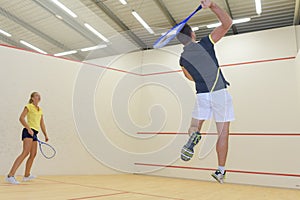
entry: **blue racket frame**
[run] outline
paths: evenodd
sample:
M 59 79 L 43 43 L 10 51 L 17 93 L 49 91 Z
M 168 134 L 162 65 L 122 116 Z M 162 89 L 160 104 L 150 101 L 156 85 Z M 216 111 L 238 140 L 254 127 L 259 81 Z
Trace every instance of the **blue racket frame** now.
M 55 147 L 53 147 L 47 143 L 40 141 L 37 137 L 37 141 L 39 144 L 39 148 L 41 153 L 46 159 L 50 159 L 54 157 L 56 154 L 56 150 L 53 148 Z M 49 156 L 48 156 L 43 152 L 42 145 L 46 145 L 47 146 L 51 149 L 53 150 L 53 155 Z
M 176 37 L 180 31 L 181 31 L 184 26 L 196 13 L 202 9 L 202 5 L 201 4 L 198 8 L 185 19 L 181 22 L 173 27 L 167 32 L 162 36 L 154 43 L 153 48 L 161 48 L 163 47 Z M 169 37 L 165 37 L 171 32 L 177 28 L 179 29 L 176 32 L 176 33 Z M 181 27 L 179 28 L 177 27 Z

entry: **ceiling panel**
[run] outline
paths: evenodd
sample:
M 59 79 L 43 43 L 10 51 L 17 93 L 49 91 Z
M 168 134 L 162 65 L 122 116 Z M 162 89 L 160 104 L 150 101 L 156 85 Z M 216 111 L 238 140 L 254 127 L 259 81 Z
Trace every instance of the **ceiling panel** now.
M 14 44 L 18 44 L 20 39 L 25 40 L 52 54 L 64 51 L 66 49 L 79 49 L 103 43 L 102 40 L 86 30 L 83 23 L 88 23 L 106 37 L 112 41 L 107 48 L 99 50 L 92 57 L 98 56 L 101 57 L 117 54 L 129 50 L 141 48 L 133 39 L 139 38 L 150 49 L 155 41 L 162 33 L 171 28 L 171 24 L 155 0 L 127 0 L 128 4 L 123 6 L 118 0 L 59 0 L 79 16 L 77 18 L 59 19 L 55 17 L 56 11 L 64 12 L 55 7 L 54 3 L 47 1 L 49 7 L 45 8 L 37 2 L 44 2 L 40 0 L 0 0 L 0 7 L 46 35 L 62 44 L 64 49 L 56 45 L 20 24 L 16 23 L 8 16 L 0 15 L 0 28 L 10 32 L 13 36 L 10 38 L 5 39 L 1 36 L 2 43 L 7 44 L 12 40 Z M 263 8 L 263 14 L 257 17 L 254 0 L 227 0 L 234 19 L 246 17 L 251 17 L 252 21 L 245 23 L 235 25 L 239 34 L 249 32 L 293 25 L 295 6 L 296 0 L 262 0 Z M 199 0 L 180 1 L 168 0 L 161 0 L 177 23 L 181 21 L 197 8 Z M 199 11 L 188 23 L 193 26 L 199 26 L 200 30 L 196 32 L 198 39 L 210 33 L 213 29 L 207 29 L 205 25 L 219 21 L 209 9 Z M 155 34 L 151 34 L 145 30 L 139 22 L 135 19 L 131 13 L 132 9 L 138 12 L 143 19 L 155 30 Z M 125 30 L 96 4 L 103 3 L 115 17 L 131 30 Z M 85 53 L 79 53 L 68 57 L 82 60 L 91 55 L 89 52 Z M 227 9 L 225 0 L 214 0 L 222 9 Z M 178 44 L 177 40 L 173 40 L 169 45 Z M 227 35 L 234 34 L 231 29 Z M 136 36 L 130 35 L 132 31 Z M 76 27 L 70 25 L 70 23 L 76 25 Z M 19 47 L 24 47 L 20 43 Z

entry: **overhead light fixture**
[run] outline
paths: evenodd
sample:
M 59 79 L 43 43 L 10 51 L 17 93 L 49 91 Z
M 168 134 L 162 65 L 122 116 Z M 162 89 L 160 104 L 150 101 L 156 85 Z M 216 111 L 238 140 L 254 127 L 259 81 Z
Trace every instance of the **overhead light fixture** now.
M 108 39 L 99 32 L 93 27 L 90 25 L 86 23 L 85 24 L 84 23 L 85 27 L 93 33 L 104 41 L 108 43 L 110 41 Z
M 236 24 L 243 23 L 251 21 L 251 18 L 243 18 L 239 19 L 233 20 L 233 24 Z
M 154 32 L 150 27 L 141 17 L 136 11 L 132 11 L 132 14 L 140 23 L 150 34 L 154 34 Z
M 199 27 L 192 27 L 193 32 L 194 31 L 198 31 L 199 29 Z
M 256 10 L 256 11 L 259 16 L 262 12 L 262 5 L 261 0 L 255 0 Z
M 127 1 L 125 0 L 118 0 L 124 5 L 128 4 L 127 3 Z
M 236 24 L 248 22 L 252 19 L 250 18 L 243 18 L 239 19 L 233 20 L 233 24 Z M 219 22 L 217 23 L 215 23 L 207 25 L 207 28 L 214 28 L 219 26 L 222 24 Z
M 77 15 L 63 4 L 57 0 L 52 0 L 53 4 L 54 3 L 63 10 L 67 13 L 74 18 L 78 17 L 77 16 Z
M 13 36 L 9 33 L 1 29 L 0 28 L 0 33 L 8 37 L 9 37 Z
M 63 19 L 60 15 L 56 14 L 55 17 L 59 18 L 57 19 L 63 20 Z
M 77 51 L 76 50 L 72 50 L 72 51 L 63 52 L 55 54 L 53 55 L 57 57 L 69 55 L 77 53 Z
M 31 44 L 25 41 L 21 40 L 20 39 L 20 43 L 38 52 L 43 54 L 47 54 L 48 53 Z
M 220 26 L 222 24 L 219 22 L 217 23 L 215 23 L 207 25 L 207 28 L 214 28 Z
M 82 52 L 91 51 L 103 48 L 106 48 L 108 46 L 104 44 L 105 45 L 99 45 L 91 47 L 81 49 Z

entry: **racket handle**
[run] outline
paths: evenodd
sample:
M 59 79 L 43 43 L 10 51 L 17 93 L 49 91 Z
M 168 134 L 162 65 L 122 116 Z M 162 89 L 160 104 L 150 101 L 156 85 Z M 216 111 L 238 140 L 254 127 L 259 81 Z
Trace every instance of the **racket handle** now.
M 36 133 L 35 135 L 34 133 L 33 138 L 34 139 L 38 140 Z
M 198 11 L 202 9 L 202 5 L 198 5 L 200 6 L 195 10 Z

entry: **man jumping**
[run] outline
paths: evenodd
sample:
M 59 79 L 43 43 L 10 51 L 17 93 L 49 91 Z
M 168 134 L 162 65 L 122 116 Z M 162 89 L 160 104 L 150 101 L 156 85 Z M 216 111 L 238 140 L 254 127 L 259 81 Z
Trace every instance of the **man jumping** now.
M 178 35 L 177 38 L 184 46 L 180 59 L 180 63 L 184 74 L 188 79 L 195 82 L 196 89 L 197 93 L 195 106 L 192 115 L 191 124 L 189 130 L 190 137 L 188 141 L 182 149 L 181 154 L 182 160 L 187 161 L 191 159 L 194 153 L 194 146 L 200 141 L 201 137 L 200 131 L 204 121 L 213 118 L 215 119 L 218 135 L 218 139 L 216 145 L 216 149 L 218 157 L 218 168 L 212 175 L 219 183 L 223 183 L 226 171 L 225 166 L 227 156 L 228 146 L 229 130 L 230 122 L 234 120 L 234 114 L 232 102 L 232 99 L 226 88 L 229 84 L 225 79 L 219 66 L 214 49 L 214 44 L 218 42 L 229 30 L 232 24 L 232 20 L 228 14 L 215 3 L 209 0 L 200 1 L 203 8 L 209 8 L 218 18 L 221 23 L 221 25 L 213 30 L 209 35 L 201 39 L 200 42 L 196 42 L 196 36 L 189 25 L 185 25 L 184 27 Z

